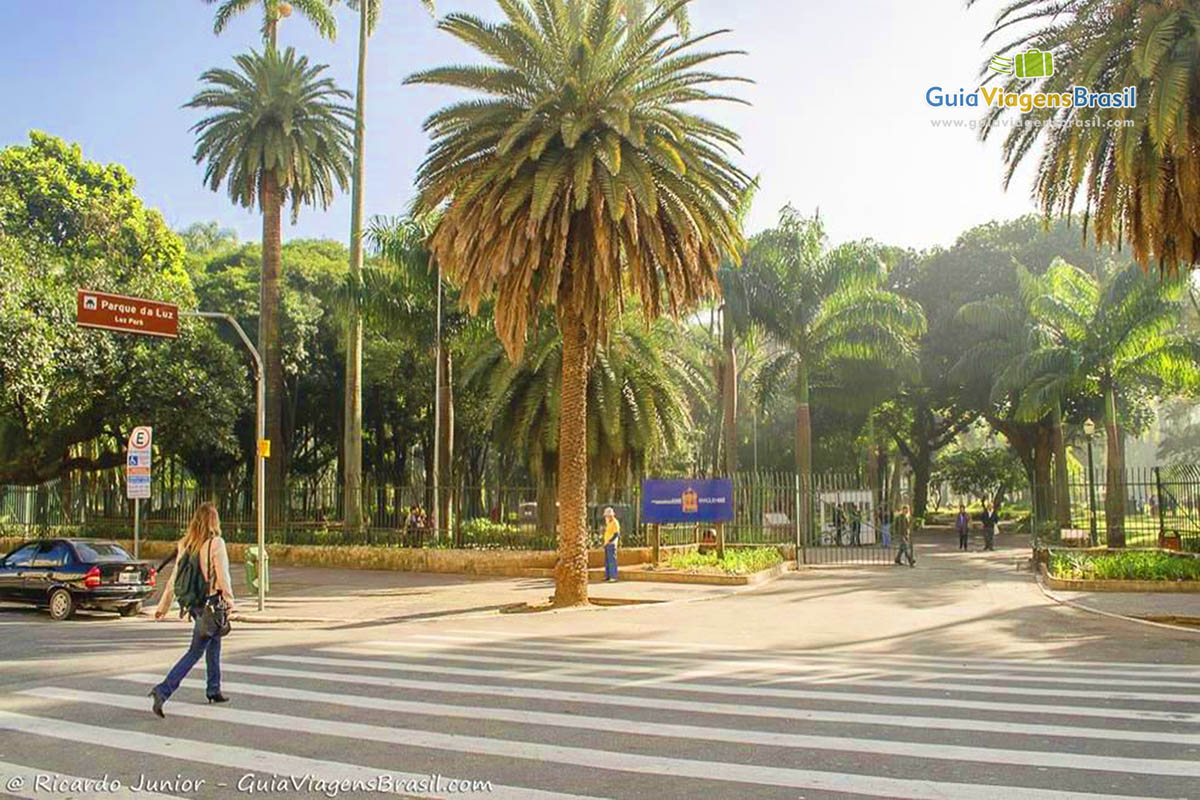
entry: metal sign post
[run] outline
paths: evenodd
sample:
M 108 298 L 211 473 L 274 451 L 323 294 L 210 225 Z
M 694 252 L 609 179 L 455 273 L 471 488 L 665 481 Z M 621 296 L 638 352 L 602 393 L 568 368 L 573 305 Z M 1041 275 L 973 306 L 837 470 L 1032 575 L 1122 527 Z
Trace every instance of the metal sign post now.
M 148 426 L 140 426 L 133 429 L 127 442 L 126 476 L 127 498 L 134 500 L 134 558 L 140 558 L 140 499 L 148 499 L 151 495 L 152 455 L 152 428 Z
M 270 444 L 266 438 L 265 409 L 265 374 L 261 357 L 244 330 L 232 315 L 218 312 L 184 311 L 184 315 L 217 320 L 224 320 L 231 325 L 252 357 L 255 372 L 256 394 L 256 436 L 257 440 L 255 474 L 256 492 L 256 522 L 259 559 L 258 568 L 258 611 L 265 609 L 265 588 L 266 582 L 264 573 L 266 560 L 265 525 L 265 460 L 270 451 Z

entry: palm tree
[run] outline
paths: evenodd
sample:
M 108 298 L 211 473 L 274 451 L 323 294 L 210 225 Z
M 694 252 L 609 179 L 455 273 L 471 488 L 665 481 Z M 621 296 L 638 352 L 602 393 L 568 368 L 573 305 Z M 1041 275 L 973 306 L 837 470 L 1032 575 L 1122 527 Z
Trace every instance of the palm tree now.
M 606 343 L 597 349 L 588 373 L 587 394 L 589 409 L 587 435 L 589 471 L 597 487 L 613 496 L 644 475 L 666 455 L 680 452 L 692 427 L 687 398 L 702 393 L 705 381 L 673 344 L 679 334 L 674 328 L 660 323 L 649 329 L 629 312 L 613 328 Z M 554 498 L 557 484 L 560 416 L 562 337 L 551 327 L 545 326 L 517 363 L 509 362 L 502 344 L 493 337 L 482 343 L 464 371 L 463 385 L 475 387 L 488 397 L 486 416 L 493 421 L 494 438 L 512 451 L 525 454 L 526 464 L 538 487 L 539 527 L 544 534 L 555 531 Z
M 280 20 L 289 17 L 295 9 L 311 22 L 323 38 L 335 40 L 337 31 L 336 20 L 330 7 L 332 0 L 204 0 L 209 5 L 220 3 L 214 19 L 214 34 L 220 35 L 234 16 L 247 11 L 256 4 L 262 7 L 263 25 L 261 30 L 264 44 L 275 48 L 277 39 L 277 27 Z
M 350 314 L 347 333 L 343 444 L 342 458 L 344 485 L 344 525 L 354 531 L 362 526 L 361 506 L 363 421 L 362 410 L 363 320 L 355 309 Z M 365 106 L 367 44 L 378 20 L 382 0 L 346 0 L 348 6 L 359 13 L 359 30 L 355 116 L 353 176 L 351 195 L 350 272 L 352 280 L 361 275 L 363 267 L 364 178 L 365 174 Z M 431 14 L 434 8 L 432 0 L 421 0 Z M 438 519 L 445 522 L 440 513 Z
M 283 374 L 279 332 L 281 252 L 281 209 L 290 200 L 294 222 L 302 204 L 328 207 L 337 189 L 345 190 L 348 180 L 352 109 L 341 102 L 350 96 L 323 74 L 326 65 L 312 65 L 290 47 L 282 54 L 270 46 L 263 54 L 253 52 L 235 57 L 237 69 L 210 69 L 200 77 L 205 86 L 185 107 L 211 112 L 191 128 L 197 134 L 196 163 L 207 162 L 204 183 L 217 192 L 223 182 L 232 201 L 247 208 L 260 207 L 263 217 L 259 331 L 259 349 L 265 362 L 267 437 L 276 442 L 275 457 L 268 460 L 267 487 L 272 504 L 282 500 L 286 468 L 282 418 Z
M 743 265 L 749 316 L 769 337 L 777 350 L 760 374 L 760 398 L 769 398 L 790 381 L 796 400 L 795 443 L 795 471 L 806 476 L 812 473 L 811 392 L 815 381 L 827 378 L 830 370 L 841 362 L 869 362 L 901 369 L 915 369 L 915 339 L 924 331 L 924 318 L 919 306 L 882 287 L 886 269 L 872 246 L 852 243 L 826 252 L 821 221 L 805 219 L 790 207 L 784 209 L 777 227 L 757 235 L 750 244 Z
M 1123 414 L 1132 393 L 1193 386 L 1200 377 L 1200 345 L 1178 333 L 1181 310 L 1182 281 L 1150 278 L 1135 264 L 1100 279 L 1060 260 L 1045 274 L 1044 290 L 1031 304 L 1031 313 L 1047 333 L 1038 349 L 1022 361 L 1022 373 L 1029 381 L 1030 404 L 1045 404 L 1071 386 L 1079 386 L 1104 400 L 1107 448 L 1107 486 L 1105 509 L 1109 547 L 1124 547 L 1125 485 Z
M 715 276 L 724 256 L 736 254 L 740 240 L 735 208 L 749 180 L 726 156 L 739 139 L 734 132 L 694 113 L 696 102 L 728 99 L 711 88 L 721 77 L 695 69 L 725 54 L 696 51 L 696 44 L 716 34 L 686 39 L 666 29 L 681 2 L 654 10 L 644 21 L 625 21 L 612 0 L 503 0 L 504 23 L 490 24 L 470 15 L 452 14 L 438 26 L 490 58 L 492 66 L 448 66 L 413 75 L 408 82 L 463 87 L 488 96 L 451 105 L 426 120 L 433 143 L 418 178 L 420 208 L 446 207 L 431 241 L 431 250 L 462 288 L 464 301 L 473 309 L 494 295 L 496 332 L 512 360 L 520 360 L 531 319 L 544 307 L 554 307 L 563 339 L 559 452 L 560 557 L 555 596 L 556 605 L 586 604 L 587 375 L 592 352 L 604 340 L 612 308 L 622 308 L 627 287 L 639 297 L 646 319 L 690 310 L 719 289 Z
M 1076 85 L 1100 92 L 1118 92 L 1137 87 L 1137 106 L 1130 108 L 1039 108 L 1023 115 L 1040 124 L 1014 126 L 1004 141 L 1004 156 L 1008 166 L 1006 186 L 1043 134 L 1045 138 L 1033 192 L 1046 214 L 1070 214 L 1082 190 L 1087 211 L 1084 230 L 1091 221 L 1097 241 L 1118 246 L 1128 239 L 1136 260 L 1170 271 L 1200 261 L 1200 125 L 1195 114 L 1200 107 L 1200 61 L 1194 57 L 1200 42 L 1200 11 L 1194 3 L 1171 0 L 1012 0 L 1000 13 L 984 43 L 1009 34 L 999 53 L 1016 55 L 1032 47 L 1053 54 L 1053 76 L 1042 79 L 1011 78 L 1003 88 L 1010 91 L 1066 92 Z M 987 115 L 984 138 L 997 128 L 1007 109 L 998 103 Z M 985 63 L 981 75 L 991 75 Z

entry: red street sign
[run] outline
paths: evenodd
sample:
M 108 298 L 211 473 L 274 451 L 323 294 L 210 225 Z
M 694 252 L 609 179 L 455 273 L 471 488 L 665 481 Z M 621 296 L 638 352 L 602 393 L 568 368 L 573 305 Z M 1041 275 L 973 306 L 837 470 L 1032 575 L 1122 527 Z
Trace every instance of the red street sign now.
M 80 289 L 77 292 L 77 326 L 161 337 L 174 338 L 178 335 L 178 309 L 176 305 L 151 300 Z

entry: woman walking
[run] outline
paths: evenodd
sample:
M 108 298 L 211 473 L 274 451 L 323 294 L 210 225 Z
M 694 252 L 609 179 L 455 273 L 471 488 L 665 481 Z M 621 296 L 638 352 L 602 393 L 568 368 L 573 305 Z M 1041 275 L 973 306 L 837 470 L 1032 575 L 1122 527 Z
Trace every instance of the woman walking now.
M 163 620 L 174 599 L 179 601 L 181 617 L 187 614 L 193 621 L 193 634 L 189 649 L 170 671 L 164 680 L 150 691 L 153 701 L 153 713 L 164 718 L 163 705 L 202 656 L 206 659 L 206 695 L 210 703 L 223 703 L 229 701 L 220 691 L 220 666 L 221 632 L 212 629 L 213 614 L 205 614 L 205 606 L 222 608 L 226 615 L 232 613 L 234 599 L 231 587 L 227 550 L 221 534 L 219 516 L 214 503 L 204 503 L 197 508 L 184 537 L 177 545 L 174 579 L 168 583 L 155 611 L 155 620 Z

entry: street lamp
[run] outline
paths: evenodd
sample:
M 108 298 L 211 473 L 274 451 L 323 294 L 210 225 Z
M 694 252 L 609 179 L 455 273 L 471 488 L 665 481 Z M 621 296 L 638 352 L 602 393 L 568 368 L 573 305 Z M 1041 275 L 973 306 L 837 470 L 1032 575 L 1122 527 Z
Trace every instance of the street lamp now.
M 1096 430 L 1096 426 L 1093 420 L 1089 418 L 1082 424 L 1087 443 L 1088 469 L 1088 483 L 1090 514 L 1090 538 L 1093 545 L 1097 544 L 1097 510 L 1094 475 L 1093 440 Z

